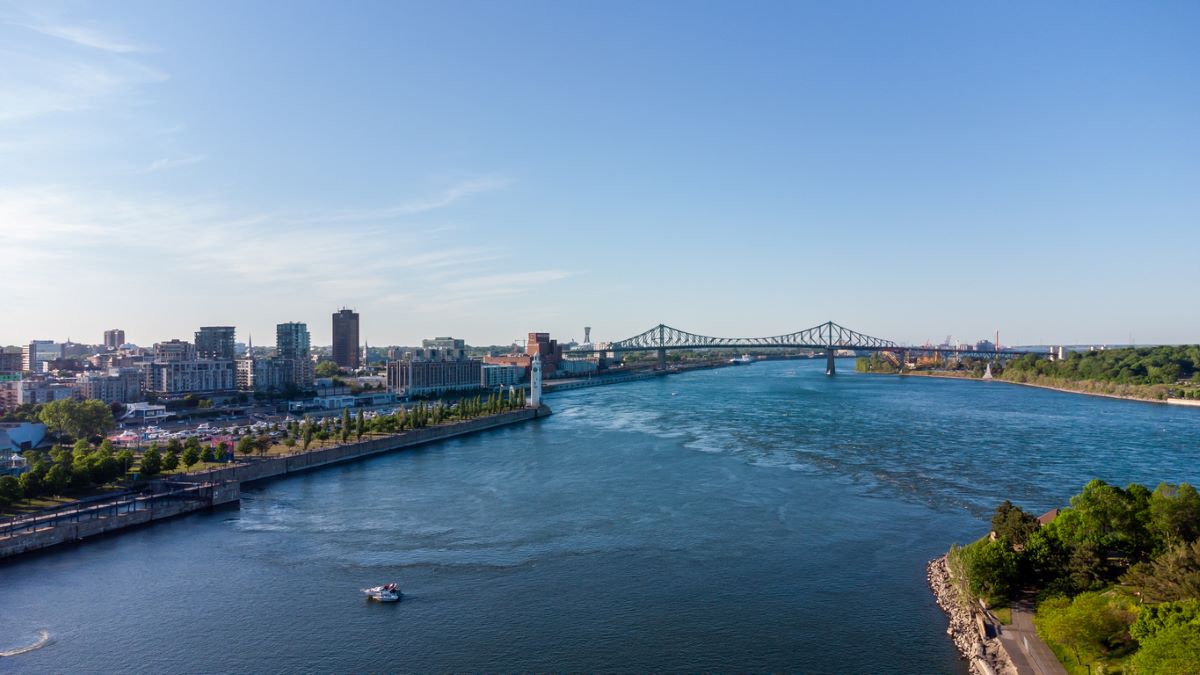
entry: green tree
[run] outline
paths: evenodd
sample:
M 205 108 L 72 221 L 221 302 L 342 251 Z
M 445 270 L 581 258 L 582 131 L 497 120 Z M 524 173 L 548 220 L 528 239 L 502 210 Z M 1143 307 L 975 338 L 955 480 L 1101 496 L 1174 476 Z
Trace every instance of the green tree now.
M 343 408 L 340 426 L 340 438 L 342 443 L 347 443 L 350 433 L 350 417 L 348 408 Z
M 43 483 L 43 488 L 45 492 L 53 495 L 60 495 L 67 487 L 71 478 L 70 473 L 62 464 L 54 464 L 46 474 Z
M 1163 550 L 1181 544 L 1190 543 L 1200 537 L 1200 496 L 1195 488 L 1184 482 L 1177 486 L 1162 482 L 1155 490 L 1148 501 L 1149 529 Z
M 1123 578 L 1124 582 L 1131 586 L 1144 602 L 1153 603 L 1176 601 L 1200 597 L 1200 540 L 1189 544 L 1173 547 L 1150 562 L 1144 562 L 1134 565 Z
M 1132 637 L 1142 643 L 1154 637 L 1163 630 L 1191 623 L 1200 623 L 1200 599 L 1191 598 L 1186 600 L 1146 605 L 1139 610 L 1137 617 L 1130 629 L 1130 633 Z
M 1048 640 L 1070 648 L 1079 664 L 1091 664 L 1127 640 L 1127 632 L 1134 613 L 1099 592 L 1085 592 L 1070 600 L 1061 596 L 1049 599 L 1039 605 L 1035 617 L 1035 623 L 1038 633 Z
M 188 446 L 184 448 L 181 458 L 183 464 L 186 469 L 189 469 L 199 461 L 200 453 L 196 447 Z
M 116 454 L 114 459 L 120 468 L 120 475 L 123 479 L 132 466 L 134 455 L 132 451 L 128 449 L 124 449 Z
M 1015 546 L 1024 547 L 1029 537 L 1039 526 L 1037 518 L 1025 512 L 1006 499 L 996 510 L 992 520 L 992 529 L 998 537 L 1005 538 Z
M 64 399 L 43 405 L 38 418 L 54 433 L 68 436 L 72 438 L 83 439 L 104 434 L 115 426 L 111 408 L 101 401 L 94 399 L 83 401 L 72 399 Z
M 248 435 L 240 438 L 237 444 L 236 448 L 239 453 L 243 455 L 250 455 L 254 450 L 255 446 L 252 438 Z
M 306 421 L 304 425 L 302 438 L 303 440 L 302 450 L 307 451 L 311 443 L 312 443 L 315 432 L 314 427 L 311 421 Z
M 1141 644 L 1141 648 L 1129 660 L 1133 670 L 1137 675 L 1194 675 L 1200 672 L 1200 625 L 1194 622 L 1163 629 Z
M 315 376 L 323 378 L 331 378 L 339 374 L 340 370 L 336 362 L 327 360 L 318 363 L 315 368 Z
M 173 450 L 168 449 L 162 458 L 162 469 L 166 471 L 173 471 L 178 467 L 180 459 L 178 454 Z
M 20 482 L 16 476 L 8 475 L 0 476 L 0 500 L 5 500 L 7 504 L 14 503 L 22 498 L 22 492 Z
M 213 444 L 205 444 L 200 453 L 200 461 L 207 463 L 214 462 L 215 460 L 215 450 Z
M 1019 579 L 1019 560 L 1010 543 L 1003 538 L 994 540 L 983 539 L 961 549 L 962 561 L 968 580 L 969 589 L 972 595 L 985 599 L 991 604 L 1000 604 L 1009 597 Z
M 156 444 L 152 444 L 143 454 L 140 465 L 139 473 L 147 477 L 156 475 L 161 472 L 163 467 L 161 454 Z
M 364 412 L 360 409 L 357 413 L 355 428 L 355 432 L 356 440 L 361 441 L 363 434 L 364 436 L 365 426 Z

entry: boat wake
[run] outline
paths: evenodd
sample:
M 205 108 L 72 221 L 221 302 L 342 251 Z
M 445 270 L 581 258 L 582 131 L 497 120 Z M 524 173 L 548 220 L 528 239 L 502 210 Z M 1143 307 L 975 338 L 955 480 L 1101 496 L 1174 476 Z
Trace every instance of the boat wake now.
M 4 651 L 0 651 L 0 657 L 11 657 L 27 653 L 41 648 L 47 645 L 50 641 L 50 633 L 46 630 L 38 630 L 39 639 L 32 644 L 25 646 Z

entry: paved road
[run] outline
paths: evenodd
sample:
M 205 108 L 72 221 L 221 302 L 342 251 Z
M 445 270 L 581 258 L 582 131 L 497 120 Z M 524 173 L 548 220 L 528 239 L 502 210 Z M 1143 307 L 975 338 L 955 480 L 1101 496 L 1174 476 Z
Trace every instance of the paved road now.
M 1002 627 L 1000 636 L 1019 673 L 1035 675 L 1067 675 L 1067 672 L 1050 649 L 1037 634 L 1033 622 L 1033 614 L 1027 606 L 1013 604 L 1012 611 L 1012 624 Z

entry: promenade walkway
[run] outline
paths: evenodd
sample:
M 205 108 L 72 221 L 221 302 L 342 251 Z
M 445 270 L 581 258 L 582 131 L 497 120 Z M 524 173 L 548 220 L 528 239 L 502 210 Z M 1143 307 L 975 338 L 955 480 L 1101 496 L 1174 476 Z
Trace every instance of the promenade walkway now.
M 1033 622 L 1033 614 L 1029 606 L 1022 603 L 1015 603 L 1011 609 L 1012 623 L 1001 628 L 1000 638 L 1019 673 L 1034 675 L 1067 675 L 1067 672 L 1044 641 L 1037 635 Z

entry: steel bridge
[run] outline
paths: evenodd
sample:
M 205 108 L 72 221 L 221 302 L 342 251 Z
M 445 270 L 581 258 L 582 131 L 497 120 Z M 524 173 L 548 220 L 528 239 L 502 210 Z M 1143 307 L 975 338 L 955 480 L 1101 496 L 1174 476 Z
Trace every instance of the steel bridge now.
M 730 338 L 706 336 L 685 331 L 661 324 L 632 337 L 610 343 L 605 349 L 574 349 L 563 352 L 568 356 L 584 356 L 600 353 L 613 353 L 647 351 L 657 351 L 658 368 L 665 369 L 667 350 L 743 349 L 811 349 L 825 352 L 827 359 L 827 375 L 836 374 L 835 353 L 839 350 L 867 351 L 899 353 L 904 360 L 909 353 L 932 354 L 946 354 L 995 359 L 1008 358 L 1030 354 L 1046 355 L 1046 352 L 1008 349 L 980 350 L 969 349 L 961 350 L 922 346 L 904 346 L 889 340 L 873 337 L 845 327 L 831 321 L 799 331 L 775 336 Z

